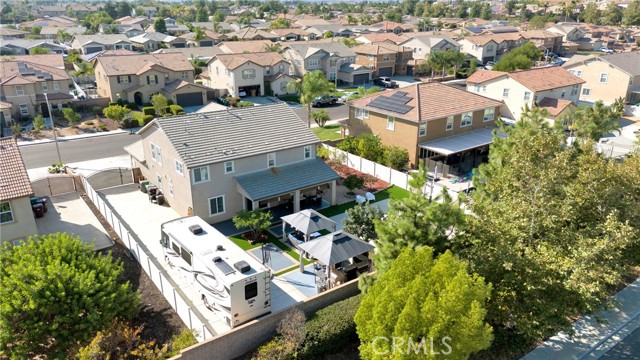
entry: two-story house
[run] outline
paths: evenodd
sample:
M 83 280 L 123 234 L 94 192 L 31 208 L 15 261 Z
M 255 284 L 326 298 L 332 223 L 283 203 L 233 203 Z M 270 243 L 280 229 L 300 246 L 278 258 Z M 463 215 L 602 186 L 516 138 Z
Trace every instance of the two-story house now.
M 71 47 L 84 55 L 99 52 L 105 50 L 117 50 L 119 49 L 134 50 L 131 42 L 127 36 L 123 34 L 94 34 L 92 35 L 76 35 L 71 43 Z
M 206 104 L 206 92 L 208 88 L 194 83 L 195 70 L 191 63 L 180 54 L 142 54 L 138 55 L 118 56 L 103 56 L 96 59 L 95 72 L 98 94 L 104 97 L 109 97 L 113 102 L 122 99 L 142 105 L 150 102 L 152 95 L 162 93 L 166 98 L 183 107 L 202 105 Z
M 372 71 L 364 66 L 355 64 L 357 54 L 343 43 L 339 42 L 298 42 L 289 44 L 283 48 L 281 52 L 284 58 L 292 64 L 293 72 L 296 76 L 301 77 L 307 72 L 317 70 L 321 70 L 330 81 L 340 80 L 345 83 L 357 85 L 366 83 L 370 81 Z
M 546 98 L 565 100 L 577 104 L 579 98 L 582 85 L 585 81 L 560 67 L 545 67 L 512 72 L 510 73 L 497 71 L 481 70 L 477 71 L 467 79 L 467 91 L 482 95 L 490 98 L 503 101 L 505 105 L 502 109 L 501 116 L 509 119 L 518 120 L 521 116 L 525 105 L 531 108 L 537 105 Z M 566 102 L 557 102 L 558 106 L 566 107 Z
M 70 78 L 64 69 L 64 61 L 61 54 L 48 54 L 46 55 L 27 55 L 6 57 L 2 58 L 2 66 L 0 66 L 0 101 L 12 104 L 13 117 L 17 119 L 25 117 L 33 118 L 38 112 L 48 116 L 49 112 L 46 103 L 45 93 L 53 109 L 60 108 L 74 98 L 69 93 Z
M 552 52 L 555 53 L 560 53 L 562 47 L 563 39 L 563 35 L 558 33 L 552 32 L 545 30 L 529 30 L 521 33 L 522 36 L 527 40 L 533 43 L 538 48 L 548 53 Z
M 271 40 L 249 40 L 247 41 L 231 41 L 219 43 L 217 46 L 219 48 L 225 53 L 229 54 L 252 53 L 256 53 L 268 51 L 268 48 L 274 44 Z
M 274 29 L 269 32 L 277 36 L 280 41 L 291 41 L 308 40 L 312 40 L 309 32 L 305 30 L 298 28 L 291 28 L 287 29 Z
M 289 93 L 286 88 L 287 83 L 292 80 L 290 73 L 290 63 L 283 58 L 278 52 L 264 52 L 262 53 L 232 54 L 220 54 L 213 57 L 208 63 L 208 78 L 203 84 L 219 91 L 219 95 L 230 94 L 236 96 L 242 93 L 252 96 L 264 96 L 269 88 L 271 94 L 281 95 Z
M 411 32 L 415 31 L 415 26 L 409 24 L 405 24 L 399 23 L 392 21 L 387 20 L 370 25 L 368 28 L 370 32 L 391 33 L 400 34 L 404 32 Z
M 63 31 L 63 32 L 72 36 L 80 35 L 84 34 L 87 30 L 86 28 L 81 26 L 77 27 L 68 27 L 63 29 L 56 27 L 51 27 L 47 26 L 41 28 L 40 35 L 41 37 L 47 40 L 57 40 L 59 32 Z
M 3 41 L 0 44 L 0 49 L 3 55 L 15 54 L 16 55 L 26 55 L 30 54 L 33 49 L 38 48 L 42 48 L 46 49 L 51 53 L 59 54 L 63 54 L 65 49 L 64 47 L 60 45 L 55 43 L 51 40 L 22 39 L 17 39 L 13 40 Z
M 477 59 L 480 63 L 485 64 L 488 62 L 496 61 L 498 49 L 498 43 L 493 39 L 493 35 L 478 35 L 474 36 L 468 36 L 458 41 L 461 45 L 461 51 Z
M 228 38 L 236 38 L 239 40 L 265 40 L 276 41 L 278 40 L 278 36 L 272 33 L 253 27 L 246 27 L 232 33 L 228 34 Z
M 363 44 L 371 43 L 375 43 L 384 41 L 388 41 L 392 42 L 396 44 L 400 44 L 408 39 L 404 36 L 402 36 L 392 33 L 373 33 L 369 34 L 362 34 L 355 38 L 356 42 Z
M 152 52 L 164 48 L 185 48 L 187 45 L 186 40 L 166 34 L 154 32 L 148 32 L 128 39 L 130 41 L 135 49 L 145 52 Z
M 364 44 L 351 48 L 356 54 L 356 64 L 365 66 L 372 70 L 372 76 L 376 77 L 385 76 L 402 76 L 407 75 L 407 64 L 412 58 L 412 48 L 402 46 L 389 42 L 381 42 L 379 43 Z
M 468 92 L 458 88 L 440 83 L 420 83 L 405 87 L 373 94 L 350 102 L 349 119 L 347 125 L 350 135 L 372 134 L 377 135 L 384 144 L 390 146 L 397 146 L 407 149 L 411 165 L 415 167 L 421 159 L 443 160 L 448 164 L 464 163 L 465 155 L 474 153 L 475 149 L 483 148 L 485 154 L 492 139 L 492 132 L 495 127 L 495 119 L 503 102 Z
M 2 181 L 0 188 L 0 246 L 4 242 L 12 242 L 17 245 L 19 241 L 38 234 L 38 232 L 31 205 L 30 198 L 34 193 L 16 140 L 12 137 L 0 138 L 0 177 Z
M 583 102 L 593 103 L 598 100 L 602 100 L 607 105 L 611 104 L 618 98 L 624 98 L 628 103 L 635 104 L 640 102 L 640 53 L 636 51 L 599 56 L 593 56 L 579 62 L 568 63 L 563 67 L 576 76 L 584 80 L 579 100 Z
M 461 44 L 446 35 L 420 35 L 407 39 L 400 43 L 400 45 L 412 49 L 413 55 L 413 59 L 418 60 L 427 60 L 432 51 L 461 50 Z
M 559 53 L 566 56 L 574 55 L 579 50 L 594 50 L 594 46 L 601 47 L 601 43 L 598 39 L 596 44 L 592 39 L 585 37 L 585 33 L 575 25 L 566 24 L 566 25 L 557 24 L 546 29 L 547 31 L 562 35 L 562 45 Z
M 116 33 L 123 34 L 128 38 L 141 35 L 145 32 L 140 24 L 121 24 L 115 23 L 117 24 L 101 24 L 99 27 L 99 32 L 103 34 L 105 33 L 110 34 Z
M 229 109 L 205 113 L 191 114 L 176 118 L 157 118 L 138 132 L 141 140 L 126 148 L 133 158 L 134 164 L 149 181 L 160 189 L 169 205 L 182 216 L 198 215 L 211 224 L 228 220 L 241 210 L 265 209 L 288 206 L 288 212 L 299 212 L 304 194 L 324 190 L 323 200 L 324 204 L 335 204 L 337 174 L 315 155 L 320 141 L 315 135 L 285 103 L 246 108 Z
M 0 27 L 0 40 L 5 41 L 17 39 L 23 39 L 27 37 L 27 36 L 31 34 L 30 32 L 4 27 Z

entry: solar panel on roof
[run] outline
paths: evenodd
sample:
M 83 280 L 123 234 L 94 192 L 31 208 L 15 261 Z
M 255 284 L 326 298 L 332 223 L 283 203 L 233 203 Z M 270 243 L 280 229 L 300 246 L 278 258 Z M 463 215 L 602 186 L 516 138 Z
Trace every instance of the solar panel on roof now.
M 414 108 L 405 104 L 413 99 L 413 98 L 405 96 L 409 93 L 401 91 L 399 91 L 390 96 L 380 96 L 373 100 L 368 104 L 369 106 L 402 114 L 405 114 Z
M 225 275 L 231 274 L 232 273 L 236 271 L 225 261 L 221 258 L 219 257 L 215 257 L 214 259 L 213 257 L 213 262 L 220 271 Z

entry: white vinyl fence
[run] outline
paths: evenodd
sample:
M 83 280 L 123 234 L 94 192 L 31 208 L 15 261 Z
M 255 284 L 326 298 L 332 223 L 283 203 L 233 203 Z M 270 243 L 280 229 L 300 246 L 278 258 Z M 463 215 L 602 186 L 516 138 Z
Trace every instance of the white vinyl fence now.
M 186 325 L 191 329 L 196 330 L 196 337 L 201 341 L 212 338 L 215 332 L 201 314 L 196 310 L 194 305 L 178 287 L 146 247 L 129 228 L 128 226 L 99 195 L 90 184 L 86 177 L 82 177 L 82 181 L 87 194 L 91 200 L 99 210 L 122 240 L 126 247 L 127 247 L 156 286 L 175 310 Z

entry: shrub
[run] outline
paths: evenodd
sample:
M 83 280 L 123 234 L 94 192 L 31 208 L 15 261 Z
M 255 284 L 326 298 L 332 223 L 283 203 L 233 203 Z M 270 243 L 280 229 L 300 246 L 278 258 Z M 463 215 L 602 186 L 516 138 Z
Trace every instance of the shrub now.
M 395 146 L 385 148 L 385 159 L 386 165 L 396 170 L 402 170 L 408 165 L 409 161 L 409 155 L 407 149 Z
M 118 102 L 109 102 L 109 106 L 113 106 L 120 105 Z
M 253 107 L 254 105 L 253 103 L 245 101 L 241 101 L 237 103 L 237 107 L 241 108 L 246 107 Z
M 39 131 L 44 130 L 46 126 L 42 114 L 37 114 L 33 121 L 33 123 L 34 131 L 38 132 Z
M 75 126 L 75 125 L 81 118 L 81 116 L 73 111 L 73 109 L 69 108 L 64 108 L 62 111 L 64 115 L 64 117 L 68 120 L 68 124 L 71 126 Z
M 142 125 L 145 125 L 152 121 L 154 118 L 154 116 L 150 115 L 143 115 L 141 121 L 142 119 Z
M 113 105 L 115 106 L 110 106 L 104 109 L 103 112 L 105 116 L 111 119 L 115 120 L 119 122 L 123 120 L 130 112 L 130 109 L 120 105 Z
M 183 115 L 187 114 L 183 111 L 180 111 L 180 113 L 179 111 L 177 115 Z
M 165 117 L 169 117 L 174 116 L 170 113 L 166 113 L 161 116 Z
M 108 130 L 104 124 L 100 124 L 97 129 L 100 132 L 104 132 L 108 131 Z
M 167 99 L 167 105 L 170 106 L 174 105 L 173 101 L 171 99 Z
M 156 114 L 154 107 L 150 106 L 145 106 L 147 107 L 143 107 L 142 111 L 144 115 L 151 115 L 153 118 Z
M 180 112 L 184 112 L 184 108 L 179 105 L 169 105 L 170 112 L 175 115 L 179 115 Z
M 330 154 L 328 149 L 323 146 L 318 146 L 317 151 L 317 156 L 324 160 L 326 160 L 328 159 Z
M 99 116 L 103 114 L 103 110 L 102 107 L 98 106 L 94 106 L 91 111 L 93 111 L 91 112 L 97 116 Z
M 350 175 L 343 181 L 343 185 L 348 188 L 349 192 L 347 193 L 352 194 L 353 194 L 353 190 L 361 188 L 364 184 L 364 179 L 356 175 Z

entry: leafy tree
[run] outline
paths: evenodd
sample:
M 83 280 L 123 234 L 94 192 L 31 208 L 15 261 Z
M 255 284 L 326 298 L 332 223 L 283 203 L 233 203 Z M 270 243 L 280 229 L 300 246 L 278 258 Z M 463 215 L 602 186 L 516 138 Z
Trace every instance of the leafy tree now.
M 198 8 L 196 14 L 196 19 L 194 19 L 198 22 L 204 22 L 208 21 L 208 16 L 207 9 L 204 7 L 200 7 L 202 8 Z
M 255 210 L 253 211 L 242 210 L 235 215 L 232 220 L 236 228 L 249 228 L 250 238 L 252 240 L 258 240 L 260 234 L 264 231 L 269 227 L 271 223 L 272 215 L 270 211 Z
M 446 50 L 444 53 L 444 60 L 446 64 L 453 67 L 453 72 L 454 78 L 457 74 L 458 68 L 464 64 L 466 58 L 465 54 L 458 50 Z
M 619 120 L 622 113 L 618 109 L 614 110 L 612 106 L 606 106 L 599 100 L 592 106 L 583 106 L 569 116 L 569 128 L 575 135 L 579 139 L 585 141 L 589 140 L 593 141 L 597 141 L 602 137 L 612 132 L 620 132 L 621 125 Z
M 520 54 L 514 54 L 514 56 L 510 53 L 502 57 L 501 61 L 494 65 L 493 70 L 498 71 L 502 71 L 509 72 L 517 70 L 521 70 L 530 69 L 533 65 L 533 61 L 524 55 Z
M 360 86 L 354 94 L 350 95 L 347 99 L 347 101 L 352 101 L 363 97 L 372 94 L 379 92 L 383 89 L 377 86 L 373 86 L 366 90 L 364 86 Z
M 29 50 L 29 54 L 33 55 L 42 54 L 50 54 L 50 53 L 49 49 L 39 46 L 32 48 Z
M 601 16 L 600 11 L 597 4 L 593 2 L 589 2 L 591 3 L 587 3 L 582 14 L 582 19 L 587 23 L 595 24 L 599 24 L 601 19 L 600 20 Z
M 300 94 L 300 103 L 306 105 L 307 105 L 308 121 L 308 127 L 311 128 L 311 104 L 314 98 L 331 92 L 335 90 L 335 84 L 327 80 L 323 72 L 319 70 L 308 72 L 303 76 L 302 81 L 292 80 L 287 85 L 287 90 L 290 92 L 294 92 Z
M 90 75 L 94 74 L 94 70 L 93 65 L 89 62 L 84 61 L 78 57 L 78 62 L 75 63 L 75 67 L 76 69 L 73 73 L 72 72 L 73 76 L 78 77 Z
M 47 355 L 53 358 L 65 358 L 72 344 L 86 341 L 97 331 L 107 326 L 117 317 L 129 320 L 139 311 L 139 295 L 131 289 L 130 284 L 121 282 L 123 268 L 121 262 L 114 262 L 110 254 L 104 255 L 94 252 L 91 245 L 86 245 L 79 239 L 63 233 L 32 237 L 20 246 L 14 246 L 4 243 L 0 251 L 0 319 L 0 353 L 8 354 L 10 358 L 34 358 Z
M 105 108 L 104 107 L 103 113 L 106 117 L 117 121 L 120 122 L 125 119 L 126 115 L 129 114 L 131 110 L 126 107 L 119 105 L 112 105 Z
M 409 156 L 408 152 L 405 148 L 396 146 L 386 147 L 384 158 L 385 156 L 385 164 L 390 167 L 394 169 L 399 171 L 404 170 L 407 166 L 409 162 Z
M 536 15 L 529 21 L 529 25 L 528 28 L 531 29 L 542 29 L 546 27 L 547 20 L 547 16 Z
M 273 30 L 274 29 L 288 29 L 292 26 L 289 20 L 279 18 L 270 22 L 270 24 L 269 28 Z
M 34 119 L 33 122 L 33 126 L 35 131 L 40 131 L 44 130 L 46 126 L 45 125 L 44 118 L 42 114 L 37 114 Z
M 205 37 L 205 32 L 203 27 L 194 27 L 193 30 L 193 34 L 192 39 L 196 41 L 199 41 L 204 39 Z
M 121 1 L 116 4 L 116 10 L 117 16 L 113 18 L 119 18 L 127 16 L 130 16 L 132 13 L 132 9 L 130 4 L 126 1 Z
M 434 260 L 434 250 L 429 247 L 422 247 L 417 249 L 405 248 L 387 271 L 381 275 L 364 296 L 355 317 L 358 335 L 360 339 L 360 356 L 364 359 L 389 359 L 391 354 L 396 358 L 438 359 L 440 353 L 451 359 L 467 359 L 474 353 L 489 347 L 493 339 L 491 326 L 485 322 L 486 313 L 485 304 L 490 296 L 491 286 L 486 284 L 481 276 L 468 274 L 465 263 L 455 259 L 449 250 Z M 394 346 L 400 343 L 391 341 L 397 337 L 405 341 L 399 346 Z M 380 337 L 385 337 L 389 341 L 380 341 Z M 422 347 L 415 350 L 422 340 Z
M 114 21 L 112 17 L 105 11 L 90 14 L 85 18 L 83 22 L 83 26 L 87 28 L 89 33 L 95 33 L 98 31 L 100 24 L 112 24 Z
M 217 23 L 223 22 L 225 20 L 225 16 L 223 12 L 219 10 L 216 10 L 213 16 L 213 21 Z
M 491 5 L 488 3 L 483 3 L 481 14 L 481 18 L 485 20 L 490 20 L 492 16 L 492 12 Z
M 375 219 L 380 219 L 383 217 L 384 213 L 379 207 L 371 205 L 367 203 L 363 203 L 355 206 L 347 210 L 345 219 L 343 220 L 344 230 L 345 231 L 352 234 L 365 241 L 376 240 L 378 235 L 375 229 Z
M 60 43 L 64 43 L 72 40 L 73 36 L 72 36 L 63 29 L 59 29 L 56 36 L 56 40 Z
M 328 113 L 325 109 L 321 109 L 317 111 L 314 111 L 312 114 L 313 121 L 314 120 L 318 126 L 323 127 L 324 127 L 327 121 L 331 119 Z
M 70 126 L 74 126 L 81 118 L 81 115 L 74 112 L 73 109 L 69 108 L 63 108 L 62 112 L 65 118 L 66 119 L 67 119 Z
M 42 28 L 42 26 L 33 26 L 31 30 L 31 34 L 34 35 L 39 36 L 41 32 Z
M 605 25 L 618 25 L 621 23 L 623 16 L 622 10 L 618 7 L 616 3 L 610 2 L 602 12 L 602 23 Z
M 115 320 L 106 330 L 98 332 L 94 338 L 86 346 L 79 348 L 74 358 L 78 360 L 106 360 L 111 359 L 134 360 L 160 360 L 166 357 L 168 350 L 168 343 L 162 347 L 158 347 L 154 340 L 147 342 L 141 339 L 140 335 L 143 329 L 141 326 L 133 327 L 126 322 L 119 320 Z
M 157 116 L 161 116 L 166 112 L 166 108 L 168 105 L 168 101 L 165 96 L 159 93 L 154 95 L 151 98 L 151 103 L 155 110 Z
M 330 31 L 325 31 L 324 35 L 323 33 L 323 38 L 328 39 L 333 37 L 333 33 Z
M 625 26 L 636 26 L 640 25 L 640 0 L 635 0 L 627 6 L 623 13 L 623 17 L 622 21 Z
M 508 0 L 505 4 L 505 5 L 507 12 L 508 15 L 512 15 L 516 7 L 517 3 L 517 1 L 513 0 Z
M 162 17 L 158 17 L 154 22 L 154 28 L 155 32 L 162 33 L 167 33 L 167 29 L 165 20 Z
M 420 246 L 431 246 L 437 255 L 452 247 L 451 236 L 464 228 L 465 218 L 457 203 L 454 203 L 446 191 L 440 195 L 442 202 L 430 201 L 424 192 L 427 179 L 427 171 L 421 166 L 417 173 L 412 174 L 409 184 L 411 192 L 408 197 L 400 200 L 390 200 L 389 207 L 386 220 L 376 220 L 376 229 L 379 239 L 375 242 L 378 249 L 375 255 L 375 262 L 378 273 L 382 274 L 388 270 L 393 260 L 406 248 L 416 248 Z
M 354 190 L 357 189 L 361 188 L 364 184 L 364 179 L 356 175 L 349 175 L 348 177 L 344 179 L 343 184 L 348 190 L 347 194 L 352 195 L 354 194 Z

